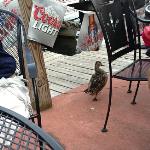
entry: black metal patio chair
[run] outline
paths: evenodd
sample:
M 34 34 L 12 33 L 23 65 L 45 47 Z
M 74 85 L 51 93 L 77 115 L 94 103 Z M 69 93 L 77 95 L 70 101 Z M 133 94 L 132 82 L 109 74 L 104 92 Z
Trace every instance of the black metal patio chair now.
M 146 0 L 130 0 L 129 3 L 130 10 L 133 16 L 134 14 L 135 16 L 138 20 L 141 25 L 141 28 L 145 26 L 146 25 L 150 24 L 150 15 L 146 15 L 146 8 L 149 4 L 150 3 Z M 121 0 L 123 3 L 129 0 Z M 143 14 L 138 14 L 141 13 Z
M 126 0 L 123 4 L 121 0 L 116 0 L 104 5 L 99 5 L 99 1 L 97 0 L 91 0 L 95 9 L 99 22 L 101 26 L 105 41 L 107 50 L 109 67 L 110 77 L 109 101 L 108 106 L 104 127 L 102 128 L 102 132 L 107 132 L 107 126 L 112 100 L 112 88 L 113 84 L 112 79 L 115 78 L 128 81 L 137 81 L 137 85 L 133 99 L 131 103 L 136 105 L 136 97 L 138 92 L 139 86 L 141 81 L 147 81 L 147 77 L 146 73 L 148 69 L 149 67 L 150 69 L 150 59 L 142 59 L 141 52 L 141 45 L 139 28 L 138 19 L 134 18 L 135 20 L 133 24 L 133 17 L 137 16 L 131 14 L 129 8 L 129 4 Z M 121 63 L 117 59 L 133 51 L 133 63 L 127 66 L 122 68 L 119 72 L 113 74 L 112 69 L 113 65 L 112 64 L 115 60 L 116 64 L 117 64 Z
M 31 80 L 31 83 L 33 91 L 30 93 L 32 93 L 35 100 L 35 113 L 31 115 L 29 119 L 33 119 L 31 120 L 34 121 L 37 119 L 37 121 L 36 121 L 41 128 L 41 117 L 40 113 L 39 100 L 36 83 L 37 72 L 36 69 L 36 65 L 34 61 L 33 57 L 30 51 L 27 46 L 27 39 L 25 29 L 23 24 L 20 18 L 16 15 L 11 12 L 4 10 L 0 9 L 0 40 L 2 44 L 4 50 L 8 53 L 15 58 L 16 64 L 16 70 L 15 75 L 18 76 L 23 75 L 24 78 L 26 78 L 26 73 L 25 75 L 26 69 L 25 71 L 25 66 L 27 66 L 27 71 Z
M 132 0 L 128 1 L 130 2 L 130 9 L 132 14 L 135 15 L 135 16 L 138 20 L 140 23 L 140 30 L 142 34 L 143 31 L 145 26 L 149 26 L 150 24 L 150 5 L 149 0 Z M 147 49 L 146 54 L 148 56 L 150 56 L 150 48 L 149 46 L 145 46 L 144 44 L 142 45 L 141 46 L 142 49 Z M 142 14 L 139 15 L 138 11 L 140 11 Z
M 22 116 L 10 110 L 0 106 L 0 149 L 3 150 L 62 150 L 64 149 L 60 143 L 49 134 L 46 133 L 40 128 L 29 120 Z

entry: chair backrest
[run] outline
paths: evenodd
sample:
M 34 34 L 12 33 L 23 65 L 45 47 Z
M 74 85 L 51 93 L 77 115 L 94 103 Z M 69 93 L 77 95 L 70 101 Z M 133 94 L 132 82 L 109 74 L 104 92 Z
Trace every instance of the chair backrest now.
M 139 42 L 140 44 L 139 37 L 137 41 L 137 34 L 139 35 L 139 33 L 137 33 L 138 25 L 136 21 L 133 24 L 133 18 L 128 10 L 129 6 L 127 1 L 123 3 L 122 4 L 121 0 L 115 0 L 115 1 L 105 5 L 99 5 L 99 4 L 98 0 L 92 0 L 94 8 L 95 8 L 99 22 L 101 26 L 105 41 L 108 55 L 109 62 L 111 62 L 120 57 L 132 51 L 137 49 L 139 46 Z
M 29 86 L 30 92 L 29 90 L 31 98 L 35 101 L 30 100 L 32 101 L 31 102 L 35 103 L 35 108 L 36 114 L 34 114 L 29 118 L 32 119 L 34 122 L 34 118 L 37 118 L 38 124 L 41 128 L 41 120 L 39 103 L 39 99 L 38 94 L 36 81 L 37 73 L 37 69 L 35 61 L 32 54 L 30 50 L 27 46 L 27 38 L 24 26 L 21 19 L 16 15 L 8 11 L 0 9 L 0 40 L 2 44 L 3 50 L 4 50 L 9 54 L 15 58 L 16 64 L 16 70 L 15 74 L 16 76 L 21 75 L 23 75 L 23 79 L 24 78 L 28 77 L 26 75 L 25 67 L 27 67 L 28 74 L 30 79 L 32 79 Z
M 130 0 L 129 2 L 132 8 L 133 6 L 135 10 L 136 8 L 136 10 L 141 8 L 145 6 L 144 5 L 149 1 L 147 0 Z
M 16 62 L 16 73 L 19 75 L 25 75 L 24 65 L 23 56 L 24 56 L 23 52 L 26 46 L 26 36 L 24 27 L 22 23 L 22 22 L 19 17 L 12 13 L 8 11 L 2 10 L 0 8 L 0 39 L 2 43 L 3 47 L 4 50 L 15 58 Z

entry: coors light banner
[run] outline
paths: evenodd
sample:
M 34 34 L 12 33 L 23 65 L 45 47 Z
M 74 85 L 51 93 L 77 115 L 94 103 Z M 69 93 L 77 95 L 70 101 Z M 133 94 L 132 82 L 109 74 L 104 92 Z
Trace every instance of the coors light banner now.
M 38 0 L 34 0 L 33 3 L 31 15 L 28 32 L 28 39 L 35 41 L 48 46 L 53 47 L 55 41 L 58 33 L 61 26 L 61 24 L 65 14 L 66 8 L 65 6 L 61 5 L 61 3 L 50 1 L 52 0 L 43 0 L 45 1 Z
M 77 47 L 75 48 L 79 51 L 95 51 L 99 50 L 103 39 L 103 36 L 100 25 L 99 24 L 98 19 L 95 13 L 91 11 L 86 11 L 84 15 L 83 21 L 82 24 L 80 31 L 79 37 L 77 43 Z

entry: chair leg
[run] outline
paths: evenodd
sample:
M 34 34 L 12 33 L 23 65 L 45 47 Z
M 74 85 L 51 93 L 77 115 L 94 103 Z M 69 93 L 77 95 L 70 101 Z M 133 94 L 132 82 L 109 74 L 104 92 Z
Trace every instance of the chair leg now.
M 132 83 L 132 81 L 129 81 L 129 85 L 127 93 L 132 93 L 131 87 Z
M 138 81 L 136 89 L 133 100 L 133 101 L 130 103 L 134 105 L 135 104 L 136 104 L 135 100 L 137 95 L 138 89 L 139 89 L 140 81 Z
M 42 127 L 41 118 L 40 109 L 39 102 L 39 98 L 36 85 L 35 80 L 36 79 L 32 78 L 33 90 L 35 98 L 35 104 L 37 116 L 37 122 L 39 127 Z
M 102 132 L 106 132 L 109 130 L 105 127 L 107 127 L 107 125 L 109 117 L 111 104 L 112 94 L 112 79 L 110 76 L 110 84 L 109 97 L 109 101 L 107 111 L 106 117 L 105 121 L 104 126 L 101 130 Z

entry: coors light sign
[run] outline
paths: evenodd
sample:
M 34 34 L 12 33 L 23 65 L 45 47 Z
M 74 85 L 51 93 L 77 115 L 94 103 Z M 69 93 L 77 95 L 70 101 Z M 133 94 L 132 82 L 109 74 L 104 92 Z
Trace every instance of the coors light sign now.
M 52 2 L 49 0 L 45 1 L 47 2 L 35 3 L 33 3 L 33 6 L 31 14 L 30 22 L 28 32 L 28 38 L 31 40 L 33 40 L 45 45 L 52 47 L 53 47 L 55 41 L 58 34 L 59 30 L 61 26 L 62 21 L 65 14 L 65 7 L 58 3 L 56 5 L 56 2 Z

